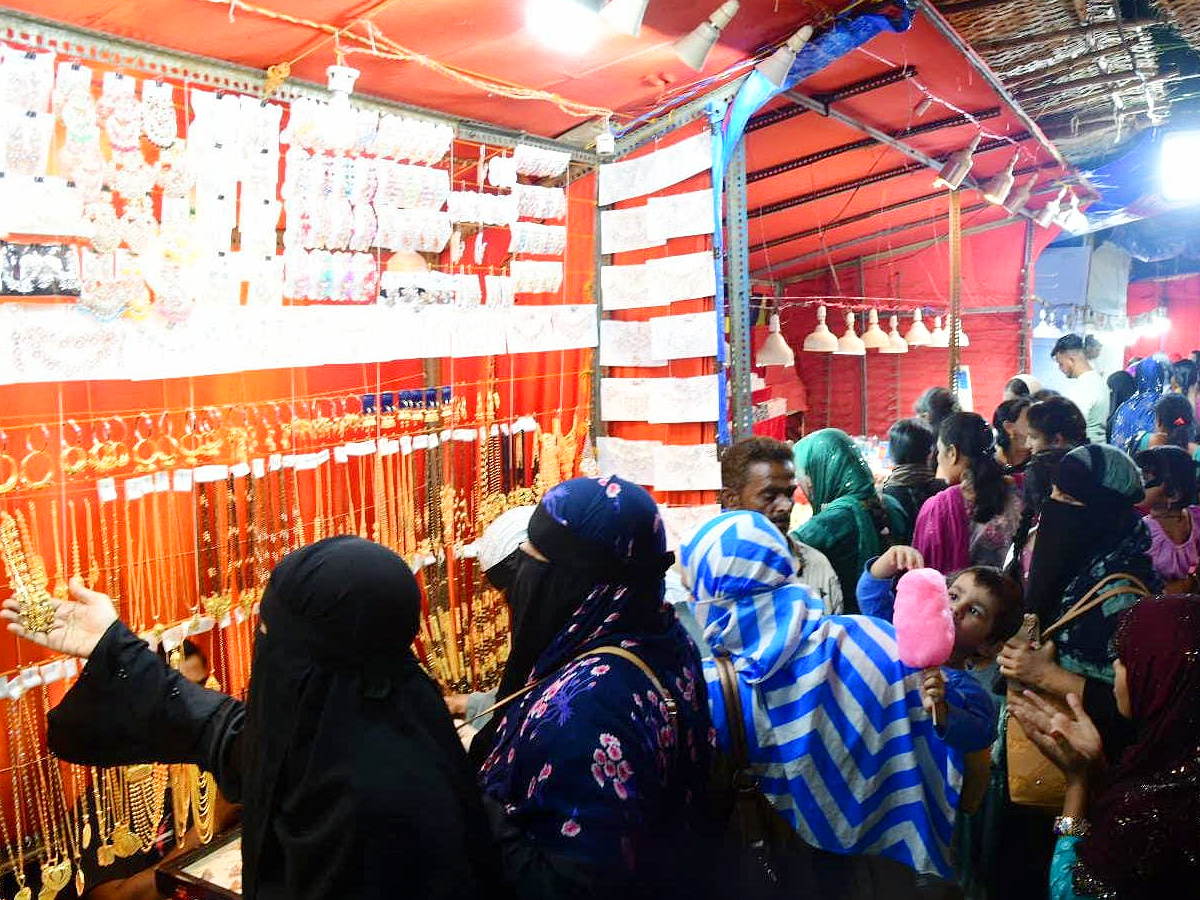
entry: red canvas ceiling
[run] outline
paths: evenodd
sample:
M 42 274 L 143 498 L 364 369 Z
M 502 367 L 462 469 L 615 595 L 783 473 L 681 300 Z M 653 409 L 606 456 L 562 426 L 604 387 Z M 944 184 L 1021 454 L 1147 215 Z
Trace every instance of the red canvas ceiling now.
M 424 0 L 420 2 L 321 0 L 261 0 L 265 8 L 340 27 L 368 17 L 388 37 L 434 60 L 515 84 L 552 91 L 572 100 L 617 110 L 619 122 L 628 120 L 685 91 L 698 77 L 674 56 L 669 43 L 704 19 L 719 0 L 651 0 L 641 35 L 635 39 L 606 28 L 592 51 L 580 58 L 549 52 L 524 30 L 524 0 Z M 884 213 L 888 205 L 933 194 L 931 172 L 923 170 L 837 193 L 750 220 L 751 268 L 761 280 L 776 280 L 946 234 L 945 194 Z M 332 39 L 310 27 L 267 18 L 249 9 L 210 0 L 4 0 L 19 10 L 79 26 L 262 69 L 304 55 L 293 68 L 293 76 L 320 82 L 333 58 Z M 914 77 L 840 101 L 836 108 L 891 133 L 966 112 L 1001 109 L 983 121 L 987 139 L 1019 137 L 1024 127 L 950 41 L 935 30 L 921 12 L 907 33 L 882 35 L 809 79 L 798 90 L 817 95 L 908 64 L 915 69 Z M 547 136 L 560 135 L 581 122 L 549 104 L 491 96 L 413 62 L 388 61 L 354 53 L 347 61 L 362 70 L 358 91 Z M 874 144 L 750 184 L 748 207 L 756 209 L 912 163 L 902 153 Z M 779 41 L 833 3 L 802 3 L 797 0 L 747 0 L 713 52 L 704 75 L 711 76 Z M 748 169 L 752 171 L 863 139 L 863 133 L 811 112 L 747 135 Z M 931 156 L 942 156 L 968 143 L 976 126 L 964 125 L 912 136 L 905 140 Z M 1025 139 L 1019 168 L 1042 167 L 1043 183 L 1062 173 L 1035 140 Z M 974 175 L 982 180 L 1004 167 L 1013 154 L 1011 145 L 978 155 Z M 965 192 L 964 227 L 996 220 L 1006 215 L 994 207 L 972 212 L 982 201 L 977 191 Z M 919 117 L 913 112 L 928 92 L 939 100 Z M 789 105 L 781 96 L 769 108 Z M 935 224 L 913 224 L 942 215 Z

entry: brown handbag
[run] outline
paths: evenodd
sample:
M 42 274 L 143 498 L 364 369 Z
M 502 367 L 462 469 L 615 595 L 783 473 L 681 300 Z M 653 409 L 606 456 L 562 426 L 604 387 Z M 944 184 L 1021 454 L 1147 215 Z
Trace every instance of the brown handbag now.
M 1014 804 L 1056 812 L 1061 809 L 1066 789 L 1065 778 L 1057 766 L 1044 755 L 1028 736 L 1018 721 L 1007 713 L 1006 746 L 1009 796 Z M 1039 635 L 1037 615 L 1026 615 L 1020 634 L 1036 646 L 1059 631 L 1071 622 L 1115 596 L 1132 593 L 1145 597 L 1153 594 L 1140 579 L 1128 573 L 1112 573 L 1099 581 L 1059 619 Z M 1040 696 L 1059 712 L 1070 713 L 1065 700 L 1052 694 L 1039 692 Z M 1022 686 L 1009 683 L 1007 701 L 1021 692 Z M 1107 587 L 1116 581 L 1130 582 L 1117 587 Z

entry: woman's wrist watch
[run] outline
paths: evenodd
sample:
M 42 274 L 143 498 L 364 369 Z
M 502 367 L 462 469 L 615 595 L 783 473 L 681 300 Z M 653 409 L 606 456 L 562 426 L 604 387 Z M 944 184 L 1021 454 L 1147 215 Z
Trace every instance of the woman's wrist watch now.
M 1090 825 L 1087 820 L 1081 817 L 1067 816 L 1059 816 L 1054 821 L 1053 832 L 1057 836 L 1085 837 L 1090 830 Z

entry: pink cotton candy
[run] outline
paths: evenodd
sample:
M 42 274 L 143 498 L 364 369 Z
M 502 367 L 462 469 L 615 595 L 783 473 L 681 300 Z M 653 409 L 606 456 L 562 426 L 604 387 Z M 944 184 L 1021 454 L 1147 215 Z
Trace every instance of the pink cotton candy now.
M 942 665 L 950 658 L 955 642 L 955 632 L 946 583 L 942 574 L 930 567 L 908 571 L 898 581 L 894 610 L 894 623 L 900 659 L 906 665 L 919 669 Z

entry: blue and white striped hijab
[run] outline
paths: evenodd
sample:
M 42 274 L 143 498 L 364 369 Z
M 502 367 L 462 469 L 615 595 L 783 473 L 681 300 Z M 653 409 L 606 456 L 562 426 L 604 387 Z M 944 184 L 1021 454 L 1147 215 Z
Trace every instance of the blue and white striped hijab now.
M 738 670 L 750 760 L 768 799 L 808 843 L 832 852 L 882 855 L 905 863 L 918 872 L 953 877 L 950 846 L 963 775 L 920 704 L 918 672 L 900 663 L 892 624 L 867 616 L 825 616 L 819 599 L 793 580 L 797 569 L 784 537 L 758 512 L 738 511 L 723 514 L 699 527 L 682 548 L 682 565 L 706 639 L 716 652 L 727 651 Z M 729 748 L 727 719 L 715 665 L 708 659 L 704 664 L 713 722 L 724 747 Z

